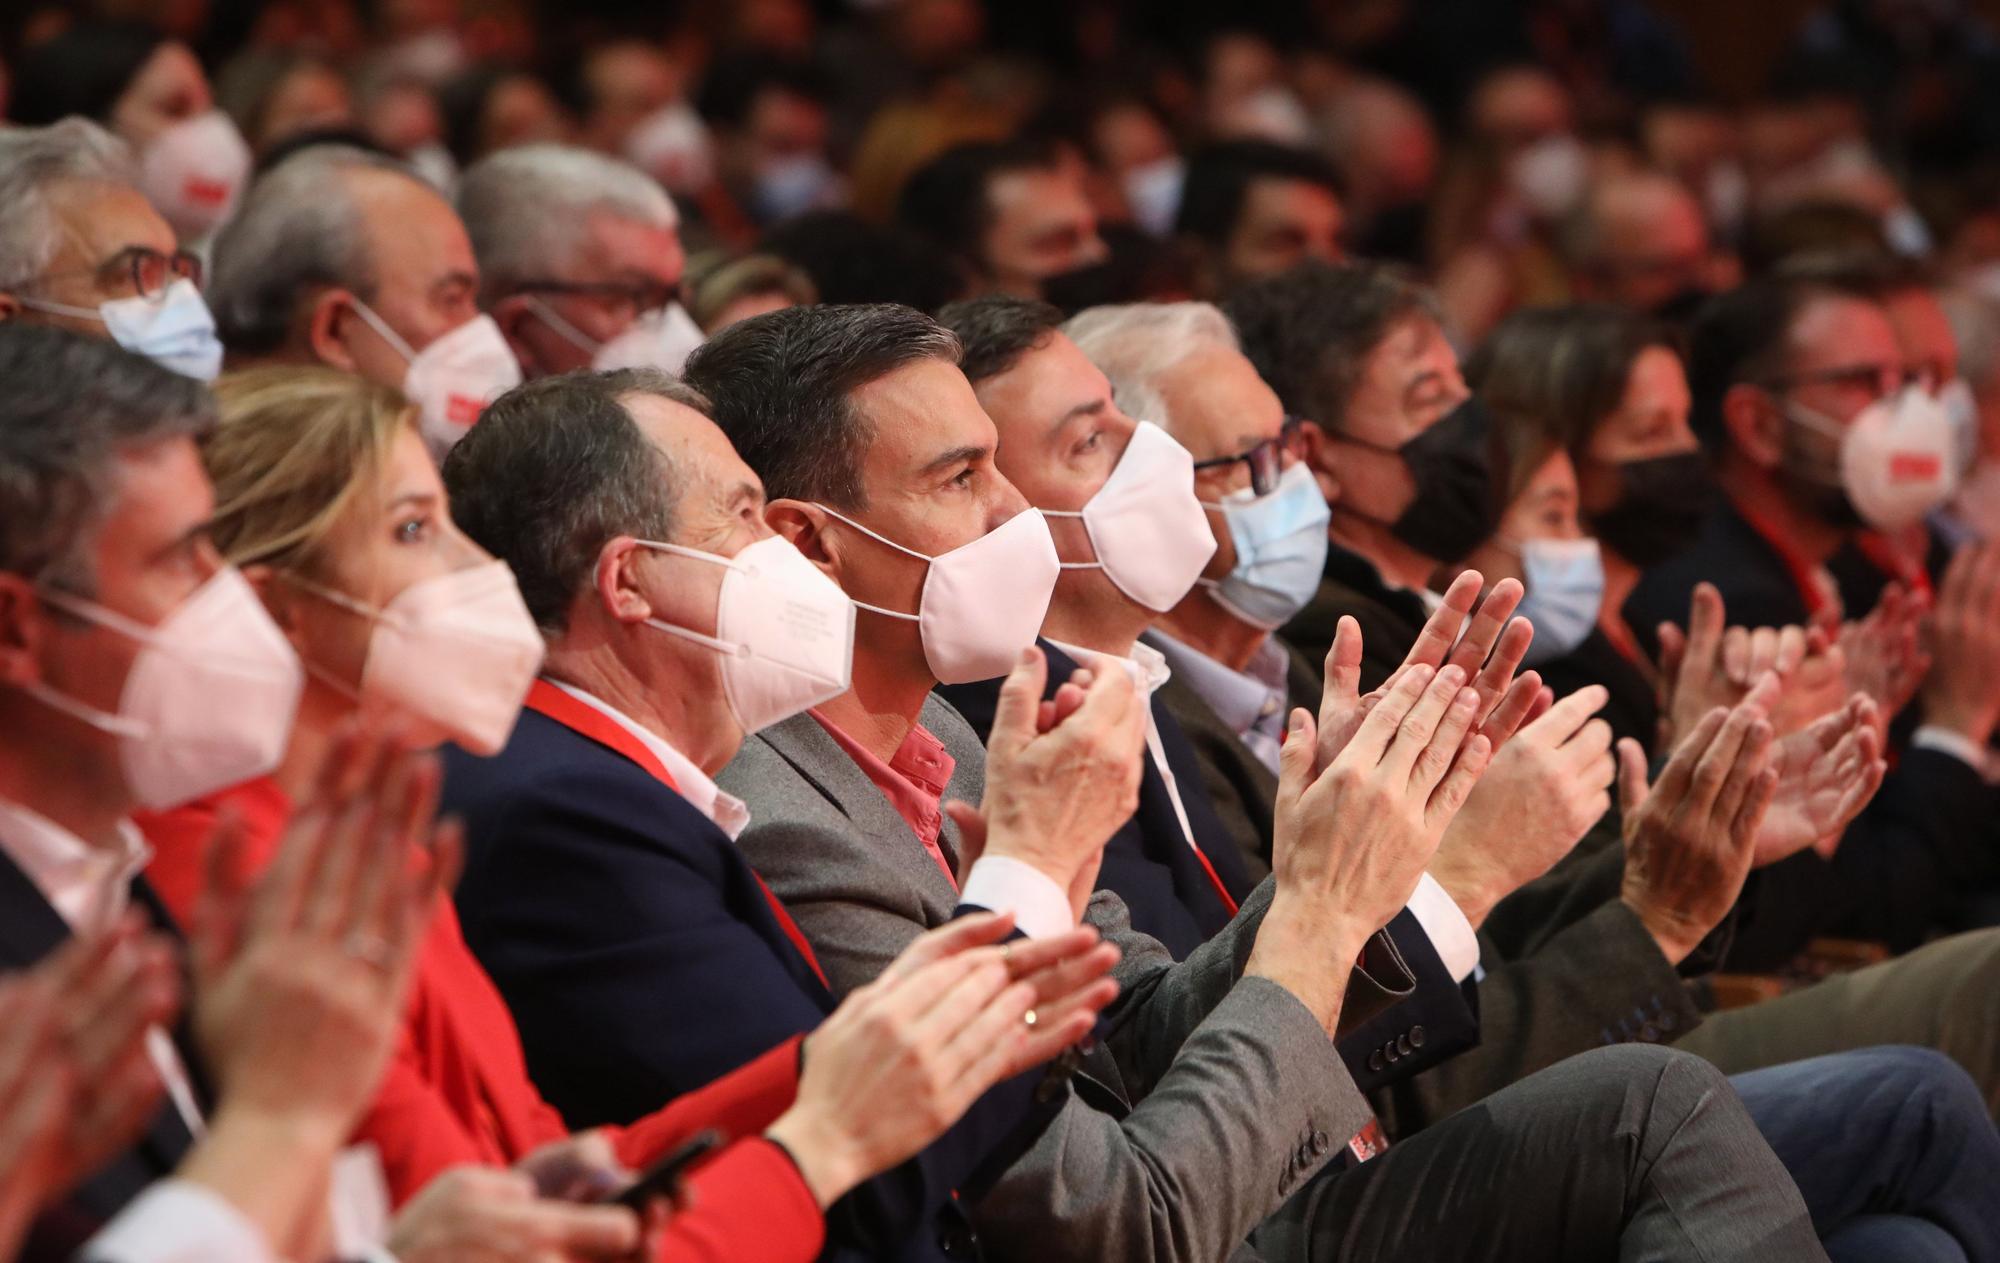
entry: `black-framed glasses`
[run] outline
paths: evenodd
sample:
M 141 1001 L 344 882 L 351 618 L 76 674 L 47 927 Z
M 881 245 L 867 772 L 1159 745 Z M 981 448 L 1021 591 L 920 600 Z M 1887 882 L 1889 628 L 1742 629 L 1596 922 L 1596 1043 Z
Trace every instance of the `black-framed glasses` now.
M 113 292 L 129 279 L 132 293 L 150 300 L 161 298 L 169 286 L 179 280 L 189 280 L 199 289 L 204 275 L 200 257 L 183 250 L 165 253 L 143 246 L 131 246 L 117 252 L 99 264 L 47 273 L 35 279 L 36 283 L 77 275 L 92 275 L 101 291 Z
M 1211 469 L 1225 469 L 1240 462 L 1249 467 L 1253 493 L 1261 497 L 1275 490 L 1290 458 L 1295 461 L 1304 455 L 1303 418 L 1286 416 L 1277 437 L 1265 440 L 1239 454 L 1196 462 L 1193 467 L 1197 473 Z
M 1783 392 L 1807 385 L 1824 384 L 1864 391 L 1877 398 L 1886 397 L 1897 393 L 1919 376 L 1901 362 L 1874 362 L 1851 364 L 1822 369 L 1775 375 L 1762 379 L 1761 385 Z
M 650 281 L 571 282 L 551 280 L 532 280 L 517 284 L 516 292 L 584 297 L 603 305 L 611 316 L 629 320 L 679 301 L 682 291 L 681 284 Z

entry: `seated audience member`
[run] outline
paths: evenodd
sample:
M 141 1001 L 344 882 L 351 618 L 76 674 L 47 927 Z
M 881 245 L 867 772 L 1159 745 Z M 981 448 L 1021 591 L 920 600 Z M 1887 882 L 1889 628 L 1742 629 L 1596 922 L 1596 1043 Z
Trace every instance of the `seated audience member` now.
M 448 752 L 444 803 L 467 823 L 468 861 L 456 908 L 467 940 L 513 1013 L 532 1078 L 573 1127 L 631 1119 L 806 1036 L 806 1076 L 814 1077 L 822 1026 L 845 1020 L 796 926 L 734 843 L 746 810 L 709 779 L 747 734 L 843 684 L 853 624 L 845 599 L 762 523 L 760 486 L 706 416 L 703 397 L 656 370 L 547 378 L 502 396 L 444 467 L 453 508 L 468 535 L 510 565 L 549 650 L 524 712 L 497 758 Z M 1008 972 L 989 967 L 999 950 L 972 954 L 952 1004 L 919 1024 L 929 1040 L 951 1012 L 971 1023 L 927 1075 L 950 1106 L 885 1161 L 846 1166 L 827 1126 L 780 1133 L 804 1167 L 836 1248 L 897 1257 L 950 1257 L 969 1245 L 954 1189 L 973 1196 L 1025 1144 L 1052 1108 L 1038 1064 L 1084 1035 L 1112 987 L 1095 981 L 1115 954 L 1085 931 L 1009 947 L 1012 971 L 1035 985 L 1003 989 Z M 1104 838 L 1035 808 L 1100 765 L 1078 757 L 1117 732 L 1101 696 L 1042 735 L 1018 733 L 1037 769 L 1075 768 L 1016 789 L 1029 819 L 1048 824 L 1017 840 L 1000 836 L 964 877 L 963 910 L 1013 911 L 1009 892 L 1026 885 L 1068 922 L 1066 892 L 1092 864 Z M 874 1110 L 893 1115 L 937 1099 L 885 1078 L 924 1054 L 909 1046 L 828 1062 L 846 1092 L 882 1083 Z M 862 999 L 865 1026 L 890 1015 L 875 1006 L 928 952 L 919 948 Z M 969 1113 L 920 1155 L 832 1204 L 841 1191 L 911 1152 L 971 1104 Z M 804 1144 L 831 1148 L 830 1174 L 815 1172 Z M 1096 780 L 1089 791 L 1121 800 L 1117 781 Z M 911 993 L 885 1009 L 920 1008 L 923 995 Z M 1024 668 L 1015 692 L 1038 689 Z M 1033 728 L 1032 692 L 1018 699 Z
M 213 403 L 198 385 L 104 342 L 50 329 L 0 328 L 0 590 L 6 626 L 0 674 L 0 832 L 1 968 L 24 969 L 84 939 L 140 977 L 139 1016 L 70 1011 L 64 1017 L 68 1048 L 100 1073 L 77 1083 L 92 1134 L 52 1160 L 30 1200 L 30 1259 L 63 1258 L 112 1216 L 174 1173 L 237 1205 L 235 1213 L 199 1191 L 157 1192 L 200 1238 L 189 1256 L 261 1233 L 273 1253 L 316 1258 L 329 1168 L 389 1050 L 390 1026 L 373 1016 L 400 1003 L 410 946 L 456 861 L 451 838 L 433 843 L 437 861 L 342 893 L 357 871 L 388 872 L 386 857 L 426 843 L 436 769 L 375 754 L 342 765 L 311 798 L 321 809 L 373 811 L 337 831 L 321 816 L 303 827 L 251 913 L 222 890 L 193 928 L 194 1021 L 172 1023 L 175 968 L 162 972 L 157 948 L 131 942 L 140 915 L 172 925 L 140 874 L 146 848 L 130 817 L 268 771 L 282 754 L 303 674 L 242 576 L 219 559 L 203 533 L 211 502 L 194 439 L 213 422 Z M 128 1019 L 142 1024 L 144 1072 L 103 1045 Z M 340 1180 L 335 1198 L 352 1210 L 369 1190 Z M 142 1099 L 117 1108 L 112 1098 L 143 1087 Z
M 578 121 L 577 142 L 608 155 L 627 154 L 632 136 L 675 103 L 679 91 L 680 73 L 659 46 L 644 40 L 620 38 L 596 44 L 582 56 L 566 92 Z
M 344 76 L 326 60 L 310 53 L 248 49 L 222 66 L 216 86 L 216 100 L 236 124 L 258 159 L 262 159 L 276 146 L 296 136 L 330 129 L 355 127 L 357 119 Z
M 284 760 L 272 775 L 142 822 L 157 852 L 148 873 L 176 912 L 198 905 L 202 881 L 200 843 L 224 811 L 247 823 L 249 865 L 264 863 L 303 780 L 338 727 L 358 710 L 376 719 L 394 718 L 483 754 L 502 743 L 542 656 L 541 640 L 506 570 L 452 527 L 438 477 L 417 436 L 412 411 L 392 392 L 328 370 L 263 369 L 230 376 L 218 386 L 224 418 L 203 452 L 220 499 L 210 533 L 225 557 L 244 567 L 309 668 L 301 710 Z M 860 1057 L 886 1059 L 898 1051 L 860 1038 L 861 1025 L 844 1017 L 812 1037 L 809 1055 L 828 1068 L 800 1080 L 800 1042 L 788 1041 L 735 1074 L 623 1130 L 573 1137 L 530 1082 L 511 1017 L 446 908 L 425 940 L 399 1050 L 356 1133 L 378 1151 L 397 1201 L 408 1199 L 450 1168 L 510 1165 L 558 1197 L 565 1181 L 591 1177 L 616 1185 L 622 1166 L 641 1171 L 704 1126 L 720 1125 L 742 1140 L 688 1180 L 689 1207 L 670 1224 L 662 1250 L 671 1259 L 709 1235 L 742 1239 L 808 1258 L 821 1244 L 818 1210 L 871 1171 L 845 1165 L 826 1137 L 886 1168 L 951 1120 L 869 1106 L 870 1120 L 829 1093 Z M 518 1207 L 514 1229 L 543 1232 L 581 1250 L 603 1236 L 605 1225 L 558 1201 Z M 477 631 L 412 639 L 390 620 L 436 600 L 478 616 Z M 893 1120 L 918 1130 L 870 1135 L 870 1124 Z M 943 1054 L 940 1041 L 919 1055 Z
M 676 373 L 704 335 L 683 306 L 685 261 L 676 206 L 663 189 L 637 168 L 585 149 L 556 145 L 531 145 L 505 149 L 467 168 L 458 186 L 457 205 L 479 266 L 481 308 L 491 314 L 528 378 L 580 369 L 651 368 Z
M 840 304 L 893 302 L 930 312 L 965 293 L 967 284 L 950 258 L 924 238 L 906 230 L 874 224 L 849 211 L 821 211 L 797 217 L 766 232 L 756 246 L 759 252 L 777 255 L 801 269 L 813 283 L 821 303 Z
M 1773 1003 L 1712 1015 L 1689 1039 L 1689 1045 L 1734 1072 L 1886 1041 L 1914 1043 L 1946 1050 L 1970 1072 L 1992 1103 L 2000 1103 L 2000 1045 L 1985 1022 L 1967 1022 L 1952 999 L 1991 975 L 1985 935 L 1937 947 L 1867 974 L 1831 979 Z M 1247 351 L 1287 404 L 1300 413 L 1341 412 L 1362 406 L 1395 407 L 1395 382 L 1366 385 L 1359 365 L 1374 373 L 1395 342 L 1370 335 L 1367 324 L 1342 326 L 1330 313 L 1368 311 L 1373 305 L 1352 298 L 1353 278 L 1308 270 L 1244 289 L 1232 300 Z M 1358 583 L 1337 599 L 1394 647 L 1418 642 L 1422 610 L 1414 593 L 1400 594 L 1372 579 L 1369 587 Z M 1730 680 L 1719 655 L 1723 613 L 1718 602 L 1704 652 L 1684 655 L 1704 668 L 1703 688 L 1676 687 L 1688 708 L 1679 729 L 1684 734 L 1709 706 L 1742 698 L 1750 679 Z M 1887 790 L 1860 820 L 1865 826 L 1877 812 L 1890 813 L 1892 838 L 1883 853 L 1921 859 L 1928 848 L 1967 843 L 1928 840 L 1923 795 L 1904 797 L 1892 777 Z M 1752 912 L 1757 935 L 1795 933 L 1800 921 L 1839 912 L 1822 900 L 1762 897 L 1774 868 L 1760 875 Z M 1926 889 L 1936 869 L 1926 861 L 1879 876 L 1877 916 L 1896 916 L 1906 891 Z M 1789 864 L 1808 869 L 1811 823 L 1781 811 L 1774 820 L 1783 827 L 1765 854 L 1796 853 Z M 1597 512 L 1592 467 L 1610 456 L 1571 444 L 1572 459 L 1580 465 L 1585 512 Z M 1520 904 L 1501 907 L 1502 921 L 1536 925 L 1548 908 Z M 1530 354 L 1522 361 L 1532 367 L 1553 362 L 1547 354 Z M 1831 685 L 1842 699 L 1855 690 L 1842 680 Z M 1324 330 L 1320 338 L 1291 336 L 1305 327 Z M 1363 683 L 1369 683 L 1372 654 L 1363 659 Z M 1671 419 L 1654 419 L 1663 432 L 1673 430 Z M 1870 719 L 1889 710 L 1878 701 Z M 1872 899 L 1866 882 L 1853 888 Z
M 1559 244 L 1575 298 L 1606 303 L 1676 321 L 1690 320 L 1701 302 L 1714 290 L 1717 266 L 1711 247 L 1707 220 L 1699 201 L 1678 179 L 1656 172 L 1642 171 L 1596 181 L 1562 229 Z
M 28 47 L 14 65 L 7 106 L 8 121 L 25 125 L 48 125 L 76 115 L 102 124 L 130 146 L 137 162 L 137 186 L 184 244 L 206 238 L 233 213 L 252 167 L 250 149 L 228 115 L 217 109 L 200 61 L 186 44 L 142 23 L 84 20 Z
M 905 184 L 897 202 L 895 225 L 942 251 L 956 265 L 971 293 L 1000 292 L 1028 298 L 1046 298 L 1045 286 L 1054 279 L 1103 261 L 1107 254 L 1088 195 L 1055 147 L 1039 141 L 965 143 L 944 152 L 916 171 Z
M 487 156 L 517 145 L 568 142 L 574 129 L 573 121 L 547 85 L 536 74 L 512 65 L 489 62 L 467 68 L 439 85 L 436 96 L 444 128 L 444 142 L 461 169 Z
M 175 233 L 136 187 L 136 168 L 125 145 L 93 123 L 75 117 L 46 127 L 0 129 L 0 205 L 7 207 L 6 226 L 0 233 L 0 321 L 49 324 L 94 337 L 107 337 L 178 372 L 205 380 L 217 373 L 223 356 L 213 320 L 198 291 L 202 268 L 197 257 L 177 249 Z
M 1971 405 L 1972 428 L 1970 437 L 1961 434 L 1963 468 L 1953 498 L 1932 515 L 1932 526 L 1939 538 L 1950 548 L 1970 541 L 2000 539 L 2000 304 L 1970 289 L 1956 288 L 1941 295 Z M 1963 425 L 1962 414 L 1954 423 Z
M 714 251 L 708 257 L 691 262 L 687 280 L 689 314 L 707 335 L 743 319 L 792 306 L 812 305 L 819 297 L 808 275 L 785 260 L 769 254 L 732 255 Z
M 334 145 L 301 151 L 260 176 L 215 246 L 209 297 L 231 368 L 261 364 L 323 364 L 400 390 L 420 409 L 422 437 L 438 458 L 470 427 L 488 401 L 520 380 L 520 367 L 497 325 L 478 309 L 479 270 L 463 225 L 445 198 L 407 168 L 376 155 Z
M 1527 1253 L 1561 1215 L 1556 1188 L 1570 1185 L 1593 1206 L 1626 1205 L 1631 1213 L 1574 1227 L 1583 1255 L 1649 1238 L 1721 1151 L 1753 1167 L 1724 1176 L 1732 1190 L 1756 1189 L 1751 1235 L 1819 1255 L 1786 1181 L 1743 1117 L 1724 1112 L 1709 1068 L 1653 1049 L 1605 1049 L 1518 1087 L 1333 1179 L 1318 1178 L 1328 1159 L 1371 1118 L 1333 1046 L 1337 1033 L 1377 1012 L 1386 978 L 1399 993 L 1415 983 L 1364 947 L 1410 896 L 1441 829 L 1485 760 L 1486 738 L 1468 734 L 1477 697 L 1457 664 L 1410 671 L 1357 728 L 1360 701 L 1331 715 L 1328 748 L 1319 750 L 1310 713 L 1293 712 L 1273 869 L 1228 928 L 1177 966 L 1159 944 L 1131 931 L 1118 897 L 1099 891 L 1084 914 L 1124 950 L 1106 1044 L 1083 1058 L 1085 1078 L 1034 1147 L 975 1208 L 983 1237 L 1002 1257 L 1239 1258 L 1253 1229 L 1265 1257 L 1366 1258 L 1396 1242 L 1434 1257 L 1511 1232 Z M 1004 701 L 988 753 L 931 688 L 990 676 L 1025 653 L 1047 607 L 1059 565 L 1045 525 L 993 464 L 996 433 L 956 365 L 960 348 L 950 333 L 907 309 L 821 307 L 770 313 L 725 330 L 690 361 L 690 378 L 713 398 L 720 422 L 772 490 L 767 516 L 873 623 L 855 642 L 854 689 L 752 739 L 722 779 L 756 801 L 743 844 L 789 902 L 838 988 L 865 984 L 901 945 L 951 914 L 953 859 L 1019 827 L 1006 784 L 1021 766 Z M 1547 1215 L 1500 1215 L 1481 1193 L 1429 1179 L 1437 1162 L 1508 1163 L 1539 1127 L 1559 1126 L 1574 1170 L 1537 1186 L 1551 1195 Z M 1649 1111 L 1640 1148 L 1665 1163 L 1634 1185 L 1624 1160 L 1598 1162 L 1585 1153 L 1605 1111 L 1622 1111 L 1633 1078 L 1653 1085 Z M 1069 810 L 1121 822 L 1135 806 L 1096 793 Z M 1381 807 L 1364 845 L 1352 828 L 1365 812 L 1345 791 L 1366 783 Z M 1428 1201 L 1421 1224 L 1398 1212 L 1404 1188 Z M 1355 845 L 1371 847 L 1385 867 L 1350 868 Z M 1708 1130 L 1725 1148 L 1682 1149 Z M 986 812 L 952 803 L 945 796 L 984 797 Z M 1673 1231 L 1723 1231 L 1692 1216 Z M 1093 673 L 1090 688 L 1127 677 L 1117 670 Z M 1419 746 L 1432 771 L 1410 779 Z
M 1174 234 L 1194 251 L 1197 293 L 1205 297 L 1219 296 L 1238 283 L 1279 273 L 1307 259 L 1338 263 L 1346 254 L 1342 244 L 1344 220 L 1340 180 L 1331 163 L 1312 151 L 1259 140 L 1240 140 L 1210 144 L 1189 156 Z
M 1159 691 L 1172 675 L 1160 651 L 1138 639 L 1157 616 L 1181 602 L 1207 569 L 1219 545 L 1208 524 L 1192 459 L 1164 427 L 1135 421 L 1116 406 L 1108 381 L 1061 330 L 1061 312 L 1044 303 L 996 295 L 946 307 L 939 317 L 964 347 L 961 367 L 999 436 L 994 465 L 1044 514 L 1064 562 L 1037 643 L 1051 663 L 1050 689 L 1080 666 L 1120 665 L 1148 698 L 1147 744 L 1138 808 L 1108 843 L 1097 884 L 1125 902 L 1136 930 L 1160 941 L 1180 960 L 1224 928 L 1252 887 L 1250 872 L 1268 873 L 1268 842 L 1249 854 L 1223 826 L 1203 784 L 1203 765 Z M 1477 1023 L 1458 987 L 1478 963 L 1474 934 L 1446 893 L 1425 874 L 1412 906 L 1387 928 L 1418 984 L 1415 995 L 1340 1041 L 1349 1072 L 1364 1091 L 1413 1074 L 1476 1041 Z M 1001 680 L 945 685 L 938 690 L 983 740 L 991 730 Z M 1161 353 L 1177 357 L 1187 346 L 1162 332 Z M 1393 1072 L 1383 1049 L 1399 1048 Z M 1450 968 L 1439 958 L 1456 944 Z M 1211 376 L 1213 364 L 1189 370 Z
M 811 67 L 792 59 L 745 51 L 718 57 L 705 67 L 698 106 L 702 119 L 714 129 L 720 190 L 756 224 L 775 224 L 798 215 L 846 204 L 846 183 L 829 158 L 830 125 L 828 89 Z

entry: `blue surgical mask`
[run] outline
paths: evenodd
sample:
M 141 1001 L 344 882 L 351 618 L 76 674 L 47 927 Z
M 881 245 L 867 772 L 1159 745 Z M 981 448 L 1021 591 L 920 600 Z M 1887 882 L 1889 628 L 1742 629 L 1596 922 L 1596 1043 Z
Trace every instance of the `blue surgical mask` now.
M 201 381 L 212 381 L 220 371 L 223 353 L 211 313 L 191 280 L 177 279 L 157 298 L 134 296 L 108 301 L 93 309 L 31 298 L 20 300 L 29 309 L 102 322 L 114 340 L 125 349 L 144 356 L 169 369 Z
M 1520 549 L 1526 591 L 1516 613 L 1529 620 L 1535 635 L 1523 663 L 1533 666 L 1563 658 L 1576 650 L 1596 626 L 1604 595 L 1605 579 L 1598 543 L 1593 539 L 1541 539 L 1526 541 Z
M 1236 564 L 1222 580 L 1200 580 L 1219 604 L 1244 622 L 1270 631 L 1284 625 L 1310 601 L 1321 581 L 1328 545 L 1327 530 L 1330 514 L 1325 497 L 1307 467 L 1301 463 L 1286 469 L 1270 494 L 1259 497 L 1247 488 L 1206 506 L 1223 514 L 1234 546 Z

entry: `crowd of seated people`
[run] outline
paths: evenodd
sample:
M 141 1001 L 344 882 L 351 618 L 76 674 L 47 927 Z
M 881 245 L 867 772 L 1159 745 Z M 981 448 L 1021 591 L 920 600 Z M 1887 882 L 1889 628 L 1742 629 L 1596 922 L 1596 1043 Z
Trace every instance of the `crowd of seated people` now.
M 2000 217 L 1977 142 L 2000 117 L 1983 26 L 1951 5 L 1838 4 L 1814 19 L 1752 105 L 1709 105 L 1683 36 L 1647 5 L 1394 6 L 1368 31 L 1302 3 L 1233 23 L 1138 5 L 765 4 L 663 15 L 466 4 L 90 2 L 0 21 L 0 1263 L 747 1263 L 795 1260 L 1689 1260 L 2000 1263 Z

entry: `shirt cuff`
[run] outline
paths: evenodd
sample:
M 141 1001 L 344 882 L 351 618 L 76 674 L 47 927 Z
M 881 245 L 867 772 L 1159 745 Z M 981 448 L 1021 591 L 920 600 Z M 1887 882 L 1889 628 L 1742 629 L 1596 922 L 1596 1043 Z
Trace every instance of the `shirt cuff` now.
M 257 1228 L 221 1196 L 204 1186 L 176 1178 L 155 1182 L 93 1237 L 78 1255 L 86 1263 L 274 1263 L 275 1257 Z
M 1978 744 L 1962 734 L 1937 725 L 1926 724 L 1918 727 L 1910 740 L 1912 748 L 1927 749 L 1955 758 L 1965 763 L 1984 777 L 1988 770 L 1987 753 Z
M 1033 866 L 1010 857 L 993 856 L 977 859 L 960 892 L 960 902 L 996 912 L 1014 912 L 1016 928 L 1030 938 L 1052 937 L 1076 928 L 1076 919 L 1067 894 L 1054 881 Z
M 1475 931 L 1455 901 L 1427 871 L 1422 876 L 1407 908 L 1417 919 L 1443 964 L 1455 981 L 1462 982 L 1480 966 L 1480 948 Z

